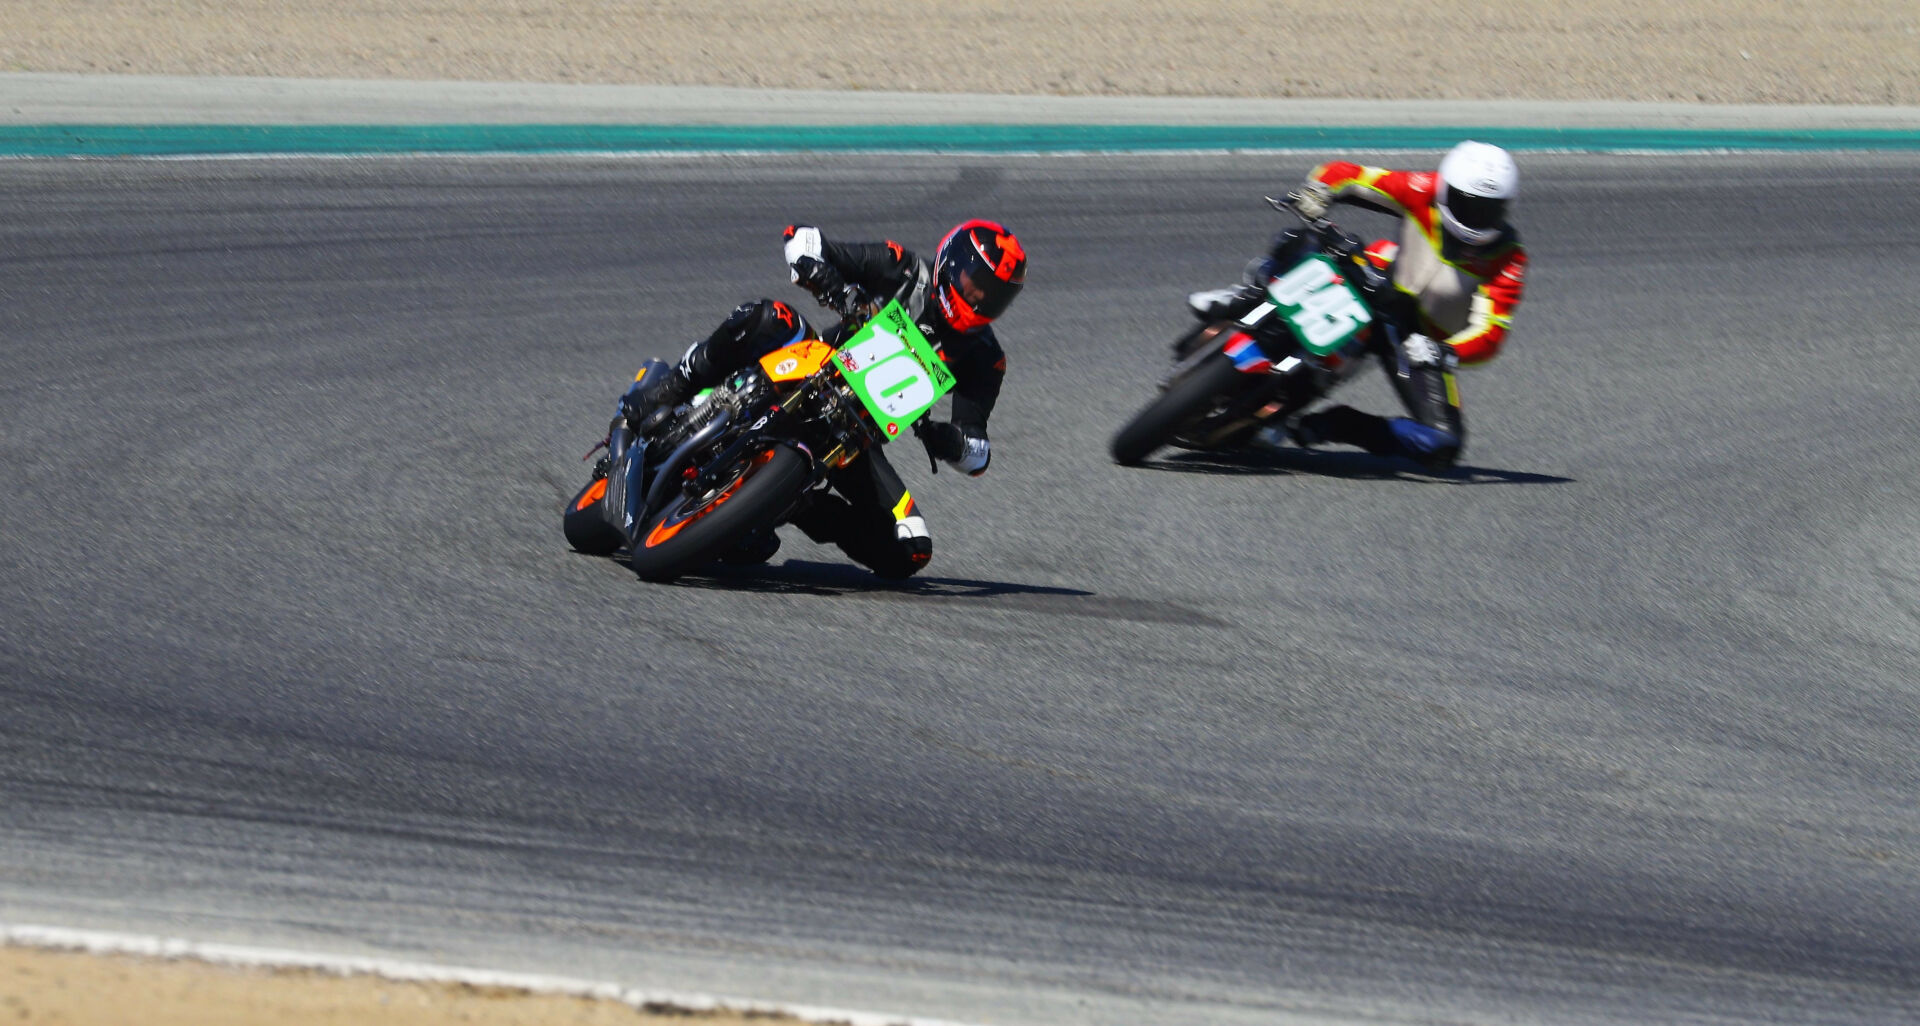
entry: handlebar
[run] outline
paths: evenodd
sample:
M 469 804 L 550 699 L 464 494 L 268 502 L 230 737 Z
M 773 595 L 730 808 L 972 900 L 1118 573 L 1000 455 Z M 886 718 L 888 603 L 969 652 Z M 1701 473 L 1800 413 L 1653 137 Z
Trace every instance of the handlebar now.
M 1344 230 L 1326 217 L 1308 218 L 1293 205 L 1297 194 L 1291 192 L 1282 197 L 1263 196 L 1267 204 L 1277 210 L 1292 214 L 1303 222 L 1308 230 L 1319 236 L 1320 250 L 1342 261 L 1366 250 L 1366 244 L 1363 239 Z M 1356 283 L 1369 297 L 1393 299 L 1394 294 L 1390 288 L 1390 278 L 1363 258 L 1355 266 L 1362 280 Z

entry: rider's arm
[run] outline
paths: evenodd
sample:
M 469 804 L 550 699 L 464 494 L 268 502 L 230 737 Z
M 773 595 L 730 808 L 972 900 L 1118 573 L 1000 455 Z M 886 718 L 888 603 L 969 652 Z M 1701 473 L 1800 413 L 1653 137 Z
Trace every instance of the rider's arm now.
M 858 286 L 871 296 L 893 299 L 912 282 L 920 264 L 916 256 L 891 240 L 881 243 L 843 243 L 826 239 L 816 226 L 792 225 L 785 231 L 785 257 L 797 282 L 802 282 L 802 261 L 809 259 L 822 261 L 844 280 Z
M 1347 203 L 1398 216 L 1406 216 L 1409 211 L 1426 205 L 1421 193 L 1422 188 L 1429 196 L 1433 189 L 1432 174 L 1428 172 L 1397 171 L 1342 161 L 1321 164 L 1308 174 L 1308 180 L 1322 183 L 1332 192 L 1332 201 Z
M 1491 277 L 1480 285 L 1470 303 L 1469 319 L 1465 328 L 1446 339 L 1463 365 L 1481 363 L 1493 359 L 1503 345 L 1511 323 L 1511 318 L 1521 299 L 1524 285 L 1525 252 L 1516 245 Z
M 970 336 L 964 354 L 948 362 L 956 380 L 952 393 L 951 423 L 928 423 L 925 438 L 930 452 L 964 472 L 976 477 L 985 472 L 991 460 L 991 448 L 987 433 L 988 418 L 997 400 L 1005 374 L 1006 358 L 991 330 L 987 329 Z

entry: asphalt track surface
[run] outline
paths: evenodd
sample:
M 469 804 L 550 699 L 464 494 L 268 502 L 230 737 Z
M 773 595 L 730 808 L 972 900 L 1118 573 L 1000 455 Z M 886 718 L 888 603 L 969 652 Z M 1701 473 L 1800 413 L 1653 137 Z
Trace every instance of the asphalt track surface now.
M 1258 198 L 1305 169 L 1308 157 L 793 158 L 0 162 L 0 918 L 392 955 L 993 1022 L 1889 1022 L 1920 1018 L 1920 710 L 1920 457 L 1916 451 L 1920 158 L 1529 157 L 1523 223 L 1535 260 L 1516 339 L 1496 364 L 1463 378 L 1471 436 L 1463 468 L 1443 477 L 1354 453 L 1167 459 L 1133 470 L 1106 461 L 1105 440 L 1150 394 L 1187 291 L 1227 280 L 1280 222 Z M 1001 216 L 1027 241 L 1032 279 L 1002 329 L 1012 360 L 988 476 L 929 475 L 914 451 L 895 456 L 930 517 L 938 551 L 925 577 L 891 588 L 791 532 L 774 564 L 655 586 L 562 544 L 557 512 L 635 363 L 676 352 L 744 297 L 800 298 L 784 281 L 776 233 L 792 219 L 917 245 L 966 214 Z M 1368 379 L 1348 398 L 1385 410 L 1386 388 Z

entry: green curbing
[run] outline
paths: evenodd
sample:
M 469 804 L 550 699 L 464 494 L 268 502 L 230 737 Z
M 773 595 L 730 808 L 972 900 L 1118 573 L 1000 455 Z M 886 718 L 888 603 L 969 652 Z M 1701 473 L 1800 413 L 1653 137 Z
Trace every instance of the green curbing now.
M 1920 151 L 1920 130 L 1759 130 L 1615 128 L 1508 128 L 1490 127 L 1118 125 L 1022 124 L 776 126 L 476 124 L 400 125 L 0 125 L 0 156 L 174 156 L 264 154 L 400 154 L 624 152 L 817 152 L 894 151 L 943 153 L 1070 152 L 1135 152 L 1169 150 L 1354 150 L 1443 149 L 1468 136 L 1520 151 L 1631 152 L 1730 151 Z

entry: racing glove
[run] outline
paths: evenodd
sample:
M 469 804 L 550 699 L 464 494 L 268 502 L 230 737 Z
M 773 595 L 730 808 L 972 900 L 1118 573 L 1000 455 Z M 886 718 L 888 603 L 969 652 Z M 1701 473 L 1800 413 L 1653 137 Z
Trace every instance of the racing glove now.
M 846 283 L 838 270 L 824 259 L 824 240 L 818 228 L 806 225 L 790 225 L 785 231 L 783 253 L 789 268 L 792 282 L 803 287 L 824 303 L 829 296 L 843 289 Z
M 1298 188 L 1289 194 L 1288 198 L 1297 212 L 1303 217 L 1309 220 L 1319 220 L 1325 216 L 1333 199 L 1332 188 L 1316 179 L 1309 179 Z
M 837 269 L 822 259 L 811 256 L 801 256 L 791 267 L 791 276 L 794 282 L 824 302 L 827 298 L 837 295 L 847 287 L 847 283 Z
M 978 477 L 988 469 L 991 457 L 990 444 L 985 435 L 949 422 L 924 420 L 914 425 L 914 430 L 926 449 L 930 459 L 930 464 L 937 473 L 936 460 L 944 461 L 970 476 Z

